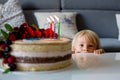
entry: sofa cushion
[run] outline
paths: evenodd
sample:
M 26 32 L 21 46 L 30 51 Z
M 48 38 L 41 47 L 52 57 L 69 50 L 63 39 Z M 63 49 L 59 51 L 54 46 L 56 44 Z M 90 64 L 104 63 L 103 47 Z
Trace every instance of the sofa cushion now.
M 48 19 L 51 15 L 52 16 L 56 15 L 60 20 L 60 32 L 62 33 L 60 33 L 62 37 L 67 37 L 72 39 L 77 32 L 76 21 L 76 13 L 74 12 L 62 12 L 64 13 L 58 12 L 46 12 L 48 13 L 42 12 L 35 12 L 35 16 L 38 22 L 38 24 L 40 28 L 44 28 L 49 27 L 49 22 L 47 21 L 47 17 Z M 55 28 L 58 30 L 58 27 Z M 54 25 L 53 28 L 54 30 Z M 56 24 L 55 26 L 57 26 Z
M 120 41 L 118 39 L 112 38 L 100 38 L 101 46 L 104 50 L 105 49 L 106 52 L 120 52 Z
M 109 11 L 105 10 L 63 10 L 63 12 L 67 12 L 71 11 L 69 12 L 73 11 L 78 13 L 77 18 L 77 22 L 76 20 L 77 24 L 78 30 L 81 30 L 81 26 L 83 30 L 84 29 L 89 29 L 94 31 L 98 34 L 100 38 L 116 38 L 117 40 L 118 36 L 118 27 L 117 27 L 115 14 L 118 13 L 120 13 L 120 11 L 111 11 L 107 10 Z
M 23 9 L 26 10 L 35 10 L 42 9 L 40 10 L 51 9 L 60 9 L 60 0 L 19 0 L 21 4 Z
M 24 21 L 25 23 L 25 18 L 20 5 L 18 0 L 9 0 L 5 3 L 3 4 L 1 4 L 0 8 L 1 6 L 0 13 L 0 28 L 4 29 L 5 31 L 4 24 L 6 24 L 7 23 L 14 27 L 20 26 Z
M 101 0 L 103 1 L 99 0 L 61 0 L 61 8 L 62 6 L 63 10 L 66 9 L 72 9 L 76 10 L 78 9 L 81 10 L 79 9 L 86 10 L 120 10 L 120 6 L 119 2 L 120 4 L 120 0 Z
M 19 0 L 19 1 L 21 5 L 23 10 L 35 10 L 42 9 L 40 10 L 51 9 L 57 9 L 58 10 L 59 9 L 60 11 L 60 0 Z M 0 0 L 0 3 L 4 3 L 8 0 Z

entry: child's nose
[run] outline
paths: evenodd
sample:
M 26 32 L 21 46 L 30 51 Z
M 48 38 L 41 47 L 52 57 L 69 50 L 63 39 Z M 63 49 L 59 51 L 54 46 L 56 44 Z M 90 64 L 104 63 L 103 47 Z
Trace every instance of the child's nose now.
M 86 46 L 84 46 L 84 51 L 88 51 L 88 47 Z

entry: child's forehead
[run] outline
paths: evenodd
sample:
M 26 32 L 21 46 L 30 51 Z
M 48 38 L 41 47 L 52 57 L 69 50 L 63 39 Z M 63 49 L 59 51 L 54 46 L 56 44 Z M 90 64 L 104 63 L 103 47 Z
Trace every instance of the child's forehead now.
M 77 40 L 80 41 L 81 40 L 85 41 L 92 42 L 94 41 L 92 37 L 87 35 L 82 35 L 84 36 L 78 36 Z
M 87 39 L 91 39 L 93 38 L 89 35 L 79 35 L 78 38 L 81 39 L 82 38 Z

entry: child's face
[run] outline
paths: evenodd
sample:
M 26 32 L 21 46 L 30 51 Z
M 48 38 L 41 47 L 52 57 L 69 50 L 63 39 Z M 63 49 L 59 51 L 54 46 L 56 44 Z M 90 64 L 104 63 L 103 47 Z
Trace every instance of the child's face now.
M 75 47 L 75 53 L 93 53 L 96 48 L 96 46 L 93 41 L 88 39 L 87 36 L 81 36 L 83 37 L 79 37 L 76 42 Z

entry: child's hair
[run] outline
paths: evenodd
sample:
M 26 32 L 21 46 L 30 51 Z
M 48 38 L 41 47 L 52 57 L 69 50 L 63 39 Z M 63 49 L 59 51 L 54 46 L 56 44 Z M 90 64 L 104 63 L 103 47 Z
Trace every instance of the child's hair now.
M 74 37 L 72 43 L 72 51 L 74 51 L 74 47 L 76 42 L 78 38 L 84 36 L 85 34 L 88 38 L 88 39 L 93 41 L 94 43 L 95 45 L 96 43 L 96 49 L 99 49 L 100 47 L 100 43 L 98 35 L 94 32 L 90 30 L 81 30 L 83 31 L 79 31 Z

